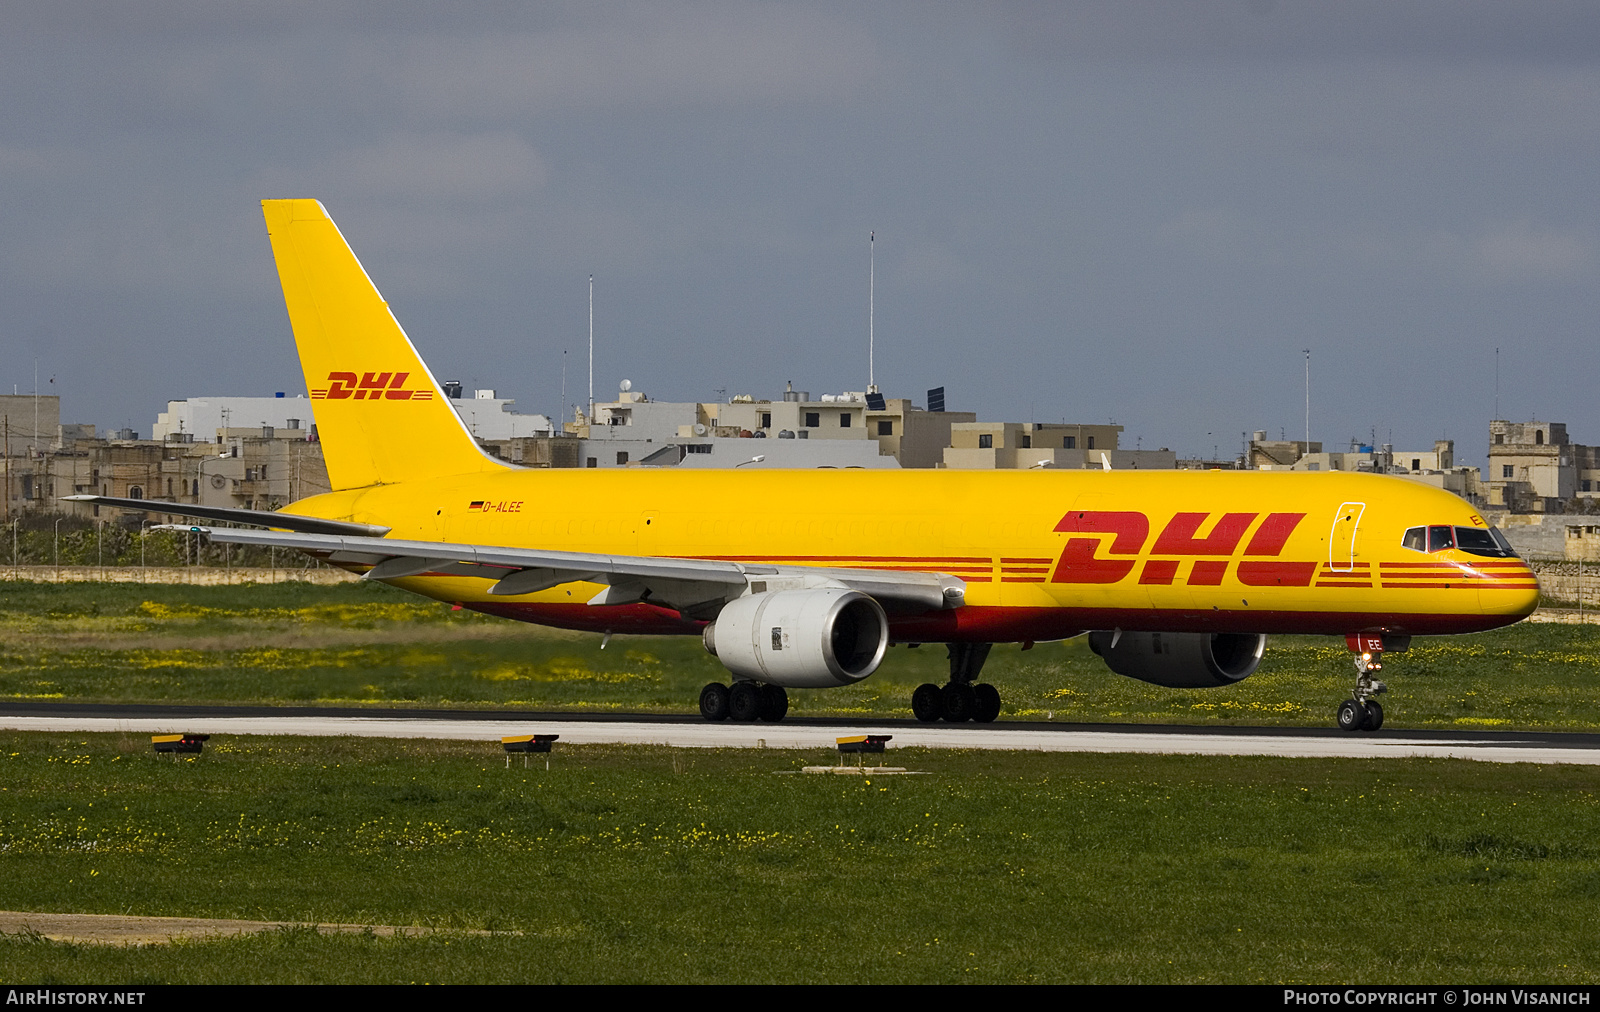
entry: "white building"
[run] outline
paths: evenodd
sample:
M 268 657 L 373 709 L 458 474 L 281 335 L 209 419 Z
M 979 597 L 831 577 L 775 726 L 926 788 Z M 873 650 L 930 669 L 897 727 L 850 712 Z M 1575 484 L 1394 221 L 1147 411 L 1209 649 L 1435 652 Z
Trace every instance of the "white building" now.
M 222 429 L 243 429 L 304 430 L 309 437 L 314 418 L 310 399 L 302 395 L 290 397 L 280 393 L 273 397 L 199 397 L 168 401 L 167 410 L 158 414 L 151 436 L 154 441 L 217 442 Z
M 443 385 L 447 396 L 470 432 L 479 440 L 501 440 L 552 434 L 554 427 L 550 418 L 542 414 L 522 414 L 512 411 L 513 399 L 498 398 L 495 389 L 475 389 L 470 398 L 462 397 L 459 384 L 448 380 Z
M 287 396 L 281 393 L 273 397 L 200 397 L 168 401 L 167 411 L 159 413 L 151 435 L 157 441 L 215 442 L 222 429 L 243 429 L 304 430 L 310 439 L 315 422 L 313 401 L 303 395 Z M 541 414 L 520 414 L 510 410 L 515 400 L 498 398 L 495 390 L 475 390 L 471 398 L 462 398 L 459 384 L 445 383 L 447 396 L 469 430 L 480 440 L 499 440 L 550 434 L 553 426 L 549 417 Z

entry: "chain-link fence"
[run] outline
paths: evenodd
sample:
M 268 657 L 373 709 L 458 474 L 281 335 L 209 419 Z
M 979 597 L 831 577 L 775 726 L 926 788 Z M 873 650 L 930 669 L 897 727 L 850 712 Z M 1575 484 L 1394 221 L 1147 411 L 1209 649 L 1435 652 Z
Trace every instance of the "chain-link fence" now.
M 1542 558 L 1533 557 L 1526 560 L 1537 576 L 1541 587 L 1541 609 L 1566 610 L 1581 614 L 1584 620 L 1600 621 L 1600 618 L 1590 618 L 1600 607 L 1600 562 Z
M 99 523 L 75 517 L 31 515 L 0 529 L 0 560 L 9 567 L 47 566 L 76 567 L 201 567 L 306 570 L 327 568 L 323 562 L 296 551 L 272 547 L 212 544 L 206 536 L 186 531 L 157 530 L 146 524 L 138 528 L 112 523 Z

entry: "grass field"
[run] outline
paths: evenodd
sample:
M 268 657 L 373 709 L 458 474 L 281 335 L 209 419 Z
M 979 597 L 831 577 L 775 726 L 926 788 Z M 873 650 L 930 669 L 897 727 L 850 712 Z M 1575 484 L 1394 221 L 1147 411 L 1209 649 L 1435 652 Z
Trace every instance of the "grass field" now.
M 700 686 L 729 676 L 694 638 L 617 638 L 603 651 L 596 635 L 569 634 L 483 617 L 372 584 L 204 587 L 121 584 L 23 584 L 0 584 L 0 698 L 196 702 L 266 701 L 333 704 L 510 705 L 551 710 L 693 712 Z M 1003 692 L 1003 719 L 1326 726 L 1354 678 L 1349 655 L 1334 638 L 1273 637 L 1259 673 L 1236 686 L 1212 690 L 1168 690 L 1113 675 L 1080 639 L 1022 650 L 1016 645 L 997 646 L 983 675 Z M 1523 624 L 1502 631 L 1459 637 L 1419 638 L 1409 653 L 1388 656 L 1385 673 L 1393 692 L 1384 698 L 1390 726 L 1600 729 L 1600 626 Z M 919 649 L 895 647 L 875 676 L 845 689 L 791 691 L 792 711 L 803 715 L 909 716 L 909 693 L 918 683 L 946 679 L 944 649 L 932 643 Z
M 930 775 L 865 779 L 784 774 L 823 755 L 593 746 L 557 750 L 549 769 L 510 767 L 487 744 L 251 738 L 215 742 L 202 757 L 180 763 L 154 758 L 144 737 L 0 733 L 0 908 L 440 926 L 443 934 L 401 939 L 320 936 L 307 929 L 140 948 L 61 944 L 19 934 L 0 938 L 0 982 L 365 981 L 1298 982 L 1591 982 L 1600 972 L 1600 940 L 1592 928 L 1600 891 L 1600 773 L 1586 767 L 1515 767 L 1459 761 L 1330 761 L 899 750 L 894 761 Z M 450 928 L 501 931 L 491 938 L 451 934 Z

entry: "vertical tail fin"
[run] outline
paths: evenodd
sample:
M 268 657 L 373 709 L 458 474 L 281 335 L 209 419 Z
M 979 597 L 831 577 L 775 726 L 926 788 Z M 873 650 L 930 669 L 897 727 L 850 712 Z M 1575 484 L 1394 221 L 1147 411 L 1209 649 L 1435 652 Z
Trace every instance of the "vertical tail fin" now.
M 335 225 L 317 200 L 263 200 L 263 209 L 290 320 L 313 408 L 332 487 L 336 490 L 500 469 L 506 466 L 481 451 Z

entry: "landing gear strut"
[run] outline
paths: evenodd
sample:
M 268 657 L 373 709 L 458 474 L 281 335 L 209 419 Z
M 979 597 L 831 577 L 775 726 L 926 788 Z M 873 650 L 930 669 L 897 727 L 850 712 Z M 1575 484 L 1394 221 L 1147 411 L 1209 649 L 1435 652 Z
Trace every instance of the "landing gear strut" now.
M 957 723 L 970 720 L 981 723 L 992 722 L 1000 713 L 1001 701 L 998 691 L 988 683 L 973 683 L 983 666 L 993 645 L 988 643 L 952 643 L 948 645 L 951 679 L 942 687 L 929 682 L 919 686 L 912 695 L 912 711 L 919 721 L 934 722 L 941 719 Z
M 700 710 L 703 717 L 711 721 L 730 719 L 736 722 L 779 721 L 787 714 L 788 701 L 785 689 L 781 686 L 750 681 L 736 681 L 731 688 L 720 683 L 711 683 L 705 686 L 700 695 Z
M 1335 719 L 1340 730 L 1348 732 L 1365 731 L 1377 731 L 1383 724 L 1384 710 L 1374 697 L 1388 690 L 1385 683 L 1372 676 L 1382 668 L 1383 637 L 1373 634 L 1352 634 L 1347 637 L 1347 643 L 1355 654 L 1356 682 L 1351 698 L 1340 703 Z

